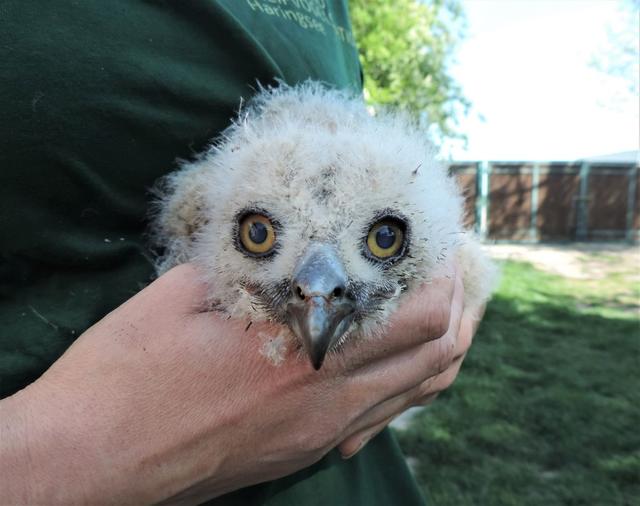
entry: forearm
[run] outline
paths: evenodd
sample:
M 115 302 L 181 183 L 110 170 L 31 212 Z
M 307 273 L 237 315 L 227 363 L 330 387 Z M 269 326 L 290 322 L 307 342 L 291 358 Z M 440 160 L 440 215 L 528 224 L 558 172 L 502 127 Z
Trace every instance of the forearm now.
M 206 499 L 250 483 L 237 466 L 227 464 L 229 455 L 238 449 L 237 425 L 228 421 L 242 419 L 254 403 L 247 395 L 229 395 L 229 385 L 251 388 L 238 377 L 237 369 L 230 357 L 242 361 L 246 353 L 262 366 L 249 368 L 253 373 L 249 384 L 267 385 L 253 376 L 257 370 L 269 370 L 259 354 L 250 352 L 237 336 L 224 340 L 225 344 L 213 344 L 230 333 L 230 328 L 218 329 L 223 324 L 189 312 L 201 300 L 202 294 L 189 286 L 184 275 L 174 274 L 156 282 L 85 332 L 45 374 L 29 387 L 0 402 L 0 504 L 155 503 L 189 490 L 205 478 L 209 478 Z M 248 466 L 247 455 L 236 460 Z
M 0 499 L 2 503 L 17 504 L 28 504 L 33 502 L 33 493 L 29 485 L 33 480 L 25 480 L 24 477 L 31 475 L 31 458 L 29 448 L 29 439 L 26 428 L 26 415 L 17 395 L 13 396 L 0 401 Z
M 79 388 L 53 380 L 46 375 L 26 389 L 0 402 L 0 504 L 140 504 L 157 502 L 188 488 L 199 479 L 197 465 L 202 457 L 202 449 L 188 443 L 198 439 L 197 429 L 188 427 L 188 421 L 179 424 L 170 412 L 163 421 L 159 415 L 149 416 L 154 408 L 141 402 L 141 394 L 133 391 L 135 377 L 127 380 L 122 371 L 109 373 L 105 370 L 96 370 Z M 217 460 L 209 454 L 207 476 L 214 472 Z M 89 373 L 74 368 L 72 364 L 62 364 L 71 368 L 73 381 L 76 374 Z M 168 430 L 178 424 L 184 431 Z M 221 446 L 218 453 L 224 454 Z
M 433 282 L 407 302 L 384 340 L 355 343 L 317 372 L 291 348 L 282 366 L 276 368 L 259 353 L 260 336 L 277 334 L 279 327 L 257 323 L 248 330 L 246 324 L 198 311 L 205 291 L 194 268 L 185 265 L 170 271 L 84 333 L 42 377 L 29 387 L 0 403 L 0 504 L 140 504 L 161 502 L 195 504 L 236 489 L 285 476 L 314 463 L 348 436 L 360 437 L 423 397 L 433 393 L 431 378 L 467 349 L 456 351 L 457 336 L 462 302 L 461 282 L 452 291 Z M 424 316 L 425 310 L 420 301 L 430 301 L 430 311 L 449 322 L 449 313 L 431 305 L 439 292 L 452 293 L 452 302 L 441 301 L 452 308 L 448 331 L 439 339 L 432 340 L 443 323 Z
M 95 465 L 91 460 L 87 449 L 89 441 L 83 440 L 83 434 L 74 434 L 73 417 L 68 418 L 63 410 L 48 409 L 49 402 L 39 394 L 37 384 L 32 386 L 0 402 L 0 425 L 2 429 L 0 436 L 0 502 L 4 504 L 74 504 L 90 502 Z M 78 476 L 77 469 L 84 469 L 84 473 Z
M 76 400 L 76 409 L 69 410 L 66 402 L 73 403 L 73 398 L 63 399 L 64 394 L 52 392 L 38 383 L 0 402 L 0 490 L 0 504 L 73 504 L 109 502 L 110 497 L 106 493 L 112 494 L 122 487 L 115 473 L 117 466 L 115 461 L 109 466 L 110 457 L 101 450 L 104 446 L 103 435 L 91 431 L 92 424 L 90 419 L 83 419 L 80 400 Z

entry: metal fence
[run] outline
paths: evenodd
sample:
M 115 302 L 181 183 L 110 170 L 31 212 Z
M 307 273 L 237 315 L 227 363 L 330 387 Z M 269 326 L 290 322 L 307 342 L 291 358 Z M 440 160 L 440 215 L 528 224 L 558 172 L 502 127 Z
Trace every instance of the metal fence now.
M 624 240 L 636 243 L 640 238 L 640 173 L 638 164 L 623 163 L 513 162 L 482 162 L 451 163 L 450 169 L 465 192 L 467 225 L 474 228 L 483 239 L 490 241 L 516 241 L 525 242 L 554 241 Z

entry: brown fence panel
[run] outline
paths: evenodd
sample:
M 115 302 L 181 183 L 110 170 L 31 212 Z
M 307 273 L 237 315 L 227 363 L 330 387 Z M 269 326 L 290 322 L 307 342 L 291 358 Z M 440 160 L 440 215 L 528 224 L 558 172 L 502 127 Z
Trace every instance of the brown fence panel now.
M 531 213 L 532 165 L 513 165 L 496 163 L 492 165 L 489 186 L 489 212 L 488 235 L 490 239 L 499 240 L 526 240 L 530 238 Z
M 527 241 L 618 240 L 640 240 L 640 168 L 629 163 L 617 162 L 551 162 L 539 163 L 524 161 L 520 162 L 464 162 L 450 165 L 450 169 L 465 195 L 466 226 L 477 228 L 482 237 L 490 240 Z M 487 191 L 484 185 L 488 180 L 488 192 L 481 195 L 481 191 Z M 481 218 L 481 223 L 474 223 L 477 216 Z
M 455 164 L 450 167 L 451 173 L 455 175 L 459 188 L 461 189 L 465 198 L 464 207 L 464 224 L 466 228 L 473 229 L 475 225 L 476 211 L 477 186 L 476 182 L 477 174 L 477 164 L 473 163 L 467 164 Z
M 565 165 L 549 165 L 541 167 L 538 194 L 538 210 L 537 219 L 538 239 L 556 241 L 569 239 L 575 237 L 576 221 L 576 207 L 580 184 L 579 173 L 579 167 L 573 167 Z
M 603 166 L 592 166 L 589 176 L 588 209 L 588 223 L 589 237 L 593 239 L 622 239 L 626 237 L 626 213 L 628 198 L 628 169 L 624 168 Z

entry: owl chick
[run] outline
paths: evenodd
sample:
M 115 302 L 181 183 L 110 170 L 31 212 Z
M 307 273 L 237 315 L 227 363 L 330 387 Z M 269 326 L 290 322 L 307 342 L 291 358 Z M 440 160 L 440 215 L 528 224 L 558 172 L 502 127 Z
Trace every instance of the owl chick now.
M 378 334 L 405 293 L 432 278 L 440 266 L 455 257 L 463 265 L 466 307 L 480 308 L 489 297 L 494 285 L 495 269 L 471 235 L 462 229 L 462 195 L 444 166 L 436 160 L 434 150 L 424 134 L 403 114 L 391 113 L 371 116 L 359 98 L 310 82 L 301 85 L 262 89 L 218 140 L 193 162 L 187 162 L 160 183 L 151 237 L 163 250 L 156 263 L 159 274 L 182 262 L 196 262 L 206 278 L 211 306 L 233 317 L 276 322 L 291 330 L 291 337 L 301 345 L 316 369 L 320 368 L 328 351 L 339 348 L 345 342 Z

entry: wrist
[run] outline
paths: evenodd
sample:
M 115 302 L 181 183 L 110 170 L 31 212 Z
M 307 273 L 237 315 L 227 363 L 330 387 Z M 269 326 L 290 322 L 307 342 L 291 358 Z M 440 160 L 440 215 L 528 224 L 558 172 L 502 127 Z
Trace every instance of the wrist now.
M 66 368 L 57 363 L 38 380 L 25 389 L 0 402 L 0 504 L 94 504 L 102 502 L 148 504 L 158 502 L 187 490 L 197 481 L 204 465 L 214 474 L 225 454 L 225 445 L 218 440 L 205 462 L 199 462 L 200 446 L 188 443 L 201 438 L 196 431 L 192 432 L 182 416 L 169 410 L 157 410 L 158 406 L 151 405 L 138 387 L 139 379 L 122 366 L 115 375 L 96 363 L 68 375 Z M 181 427 L 167 438 L 167 426 Z M 167 407 L 179 403 L 179 399 L 165 399 Z M 220 493 L 227 491 L 226 484 L 221 484 Z M 157 400 L 158 396 L 154 394 L 148 397 Z M 183 418 L 180 424 L 175 418 Z
M 66 427 L 65 420 L 55 418 L 55 412 L 49 412 L 43 399 L 39 394 L 35 383 L 0 402 L 0 504 L 40 504 L 60 501 L 67 497 L 78 500 L 81 496 L 73 495 L 72 487 L 67 487 L 55 478 L 66 471 L 65 455 L 59 451 L 61 439 L 53 436 L 52 429 Z
M 32 479 L 25 480 L 24 477 L 29 475 L 30 463 L 29 439 L 27 435 L 25 406 L 21 401 L 21 392 L 13 396 L 0 400 L 0 503 L 25 504 L 33 502 L 33 493 L 31 489 Z
M 110 472 L 101 452 L 101 434 L 92 433 L 90 414 L 81 412 L 86 408 L 86 403 L 74 396 L 73 392 L 66 392 L 42 378 L 23 390 L 0 402 L 0 504 L 60 504 L 95 503 L 100 497 L 108 499 L 109 485 L 116 482 Z

